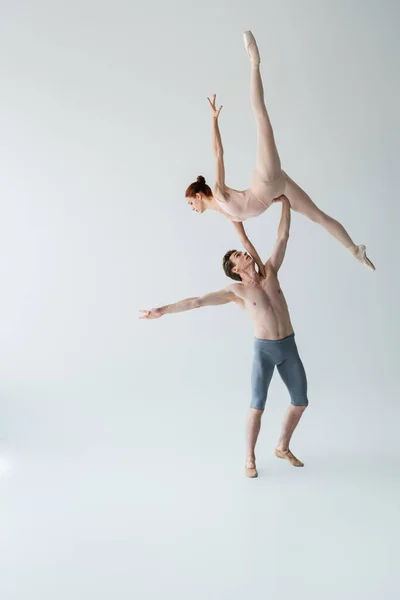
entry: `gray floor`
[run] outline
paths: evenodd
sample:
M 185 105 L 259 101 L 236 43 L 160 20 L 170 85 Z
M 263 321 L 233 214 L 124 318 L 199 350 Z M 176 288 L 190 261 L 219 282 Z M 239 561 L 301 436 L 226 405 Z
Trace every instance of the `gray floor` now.
M 11 436 L 1 444 L 1 597 L 7 600 L 93 598 L 101 600 L 110 598 L 241 599 L 271 595 L 286 599 L 396 599 L 399 594 L 398 554 L 399 494 L 399 442 L 384 443 L 395 431 L 394 419 L 381 426 L 382 410 L 369 404 L 362 423 L 358 421 L 358 403 L 344 420 L 327 398 L 310 406 L 293 441 L 293 450 L 307 463 L 303 469 L 296 469 L 271 455 L 286 401 L 284 390 L 276 389 L 264 418 L 259 447 L 259 479 L 250 481 L 243 477 L 242 450 L 243 419 L 246 411 L 235 399 L 229 415 L 222 404 L 211 413 L 209 404 L 201 406 L 201 394 L 193 394 L 190 410 L 185 409 L 185 397 L 174 397 L 174 411 L 181 411 L 179 421 L 169 405 L 142 406 L 140 418 L 125 417 L 130 395 L 123 395 L 116 385 L 114 401 L 98 388 L 96 411 L 91 397 L 73 399 L 73 386 L 66 387 L 72 401 L 57 418 L 51 402 L 33 398 L 30 418 L 23 421 L 15 406 L 9 412 L 7 423 Z

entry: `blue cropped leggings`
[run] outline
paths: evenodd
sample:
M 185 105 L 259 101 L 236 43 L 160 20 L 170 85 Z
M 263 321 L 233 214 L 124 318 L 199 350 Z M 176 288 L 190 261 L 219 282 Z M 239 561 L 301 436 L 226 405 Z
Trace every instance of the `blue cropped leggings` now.
M 276 366 L 283 381 L 287 387 L 291 398 L 292 405 L 297 406 L 308 406 L 307 389 L 307 381 L 305 371 L 299 355 L 293 333 L 289 336 L 280 340 L 266 340 L 255 338 L 254 349 L 254 355 L 252 373 L 252 397 L 251 408 L 264 410 L 270 383 L 275 367 Z

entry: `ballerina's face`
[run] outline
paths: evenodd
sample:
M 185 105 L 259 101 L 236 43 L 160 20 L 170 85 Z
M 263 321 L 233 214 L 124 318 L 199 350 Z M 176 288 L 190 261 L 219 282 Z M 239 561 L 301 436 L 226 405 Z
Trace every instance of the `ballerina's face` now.
M 193 208 L 191 209 L 199 213 L 203 213 L 206 209 L 205 203 L 202 194 L 198 193 L 194 196 L 196 197 L 188 198 L 187 197 L 188 204 Z

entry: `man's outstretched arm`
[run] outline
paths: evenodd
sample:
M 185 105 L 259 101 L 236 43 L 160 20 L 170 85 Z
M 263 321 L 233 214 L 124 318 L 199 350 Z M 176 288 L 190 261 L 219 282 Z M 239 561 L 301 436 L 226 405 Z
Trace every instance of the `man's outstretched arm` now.
M 281 196 L 277 201 L 282 202 L 282 211 L 280 223 L 279 223 L 277 239 L 271 256 L 265 265 L 270 265 L 274 270 L 277 273 L 283 262 L 285 256 L 289 235 L 291 219 L 290 206 L 288 199 L 285 196 Z
M 213 306 L 225 304 L 236 300 L 235 294 L 229 289 L 225 289 L 217 292 L 210 293 L 200 297 L 189 298 L 176 303 L 149 310 L 140 310 L 142 314 L 141 319 L 153 319 L 158 318 L 166 314 L 172 314 L 186 311 L 206 306 Z

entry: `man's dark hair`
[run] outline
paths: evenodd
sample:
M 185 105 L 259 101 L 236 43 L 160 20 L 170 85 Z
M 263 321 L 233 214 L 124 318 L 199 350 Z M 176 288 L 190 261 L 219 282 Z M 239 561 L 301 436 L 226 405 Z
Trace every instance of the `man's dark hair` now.
M 236 273 L 235 274 L 232 270 L 235 266 L 231 259 L 231 255 L 237 250 L 230 250 L 224 255 L 223 260 L 223 268 L 226 275 L 228 277 L 234 280 L 238 281 L 242 281 L 242 279 L 240 275 Z

